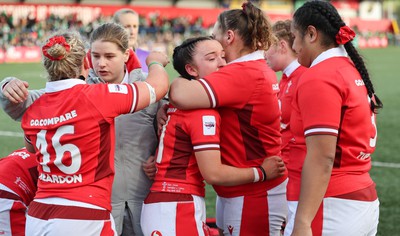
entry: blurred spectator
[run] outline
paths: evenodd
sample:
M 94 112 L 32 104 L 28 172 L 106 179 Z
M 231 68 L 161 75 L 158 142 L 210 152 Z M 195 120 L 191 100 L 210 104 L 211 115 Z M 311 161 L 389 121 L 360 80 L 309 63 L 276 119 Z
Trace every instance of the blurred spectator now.
M 25 18 L 20 20 L 13 24 L 12 16 L 4 13 L 0 13 L 0 47 L 4 49 L 15 46 L 37 46 L 54 31 L 62 29 L 70 29 L 77 30 L 85 39 L 89 37 L 94 28 L 101 24 L 111 20 L 111 16 L 102 16 L 91 22 L 84 24 L 74 15 L 69 15 L 62 18 L 55 15 L 50 15 L 46 21 L 37 21 L 33 15 L 29 15 Z M 155 13 L 146 18 L 140 15 L 139 22 L 139 34 L 138 47 L 149 50 L 162 50 L 169 53 L 170 49 L 180 44 L 185 38 L 202 35 L 209 35 L 210 28 L 205 28 L 201 17 L 192 20 L 186 17 L 179 17 L 171 19 L 166 18 Z

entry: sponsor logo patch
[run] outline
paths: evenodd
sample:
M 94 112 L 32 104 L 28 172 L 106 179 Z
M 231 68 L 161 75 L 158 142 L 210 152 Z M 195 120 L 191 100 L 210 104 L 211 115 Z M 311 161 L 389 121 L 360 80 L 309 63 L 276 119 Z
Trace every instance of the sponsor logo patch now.
M 127 94 L 128 92 L 127 86 L 126 85 L 116 84 L 108 84 L 108 89 L 110 93 L 116 93 Z
M 275 83 L 276 84 L 272 84 L 272 90 L 275 91 L 279 91 L 279 84 Z
M 215 116 L 204 116 L 202 117 L 203 127 L 203 135 L 215 135 L 216 131 L 216 123 Z

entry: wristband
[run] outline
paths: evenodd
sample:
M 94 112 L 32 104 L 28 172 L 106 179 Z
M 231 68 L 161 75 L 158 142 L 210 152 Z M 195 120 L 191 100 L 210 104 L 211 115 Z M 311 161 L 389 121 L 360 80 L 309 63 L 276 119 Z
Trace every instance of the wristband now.
M 159 62 L 155 61 L 154 61 L 150 63 L 149 62 L 148 68 L 150 68 L 150 66 L 155 64 L 158 65 L 162 66 L 164 68 L 163 64 Z
M 253 169 L 254 177 L 253 183 L 254 181 L 254 183 L 259 182 L 260 178 L 260 174 L 258 169 L 254 167 L 251 169 Z M 262 176 L 262 173 L 261 174 Z
M 156 101 L 156 94 L 155 90 L 150 84 L 145 81 L 144 83 L 145 83 L 149 91 L 150 99 L 149 97 L 150 102 L 149 100 L 149 105 L 154 104 Z
M 264 182 L 262 181 L 266 181 L 267 177 L 265 169 L 261 166 L 259 166 L 257 167 L 261 170 L 263 177 L 261 181 Z

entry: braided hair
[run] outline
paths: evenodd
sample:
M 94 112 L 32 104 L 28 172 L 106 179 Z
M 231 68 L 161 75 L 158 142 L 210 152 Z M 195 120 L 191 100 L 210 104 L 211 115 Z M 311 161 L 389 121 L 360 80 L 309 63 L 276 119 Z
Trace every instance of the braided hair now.
M 329 2 L 318 0 L 314 0 L 307 2 L 296 11 L 293 16 L 294 26 L 297 28 L 303 37 L 308 26 L 312 25 L 320 32 L 322 32 L 322 46 L 328 46 L 332 45 L 339 46 L 336 42 L 336 36 L 342 26 L 346 26 L 344 22 L 337 11 Z M 360 74 L 363 81 L 366 87 L 369 98 L 371 98 L 371 110 L 374 112 L 383 107 L 383 105 L 379 98 L 375 95 L 375 91 L 363 59 L 350 40 L 344 46 L 349 56 Z

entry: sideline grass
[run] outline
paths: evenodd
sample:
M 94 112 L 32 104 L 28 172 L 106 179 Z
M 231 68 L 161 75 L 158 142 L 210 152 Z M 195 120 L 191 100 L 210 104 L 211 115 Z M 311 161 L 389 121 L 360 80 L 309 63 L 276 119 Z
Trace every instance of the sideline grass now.
M 400 52 L 400 47 L 390 47 L 385 49 L 370 49 L 360 51 L 364 56 L 370 75 L 375 86 L 376 94 L 380 97 L 384 104 L 384 109 L 377 115 L 378 131 L 378 137 L 377 148 L 372 158 L 374 161 L 400 163 L 400 158 L 397 151 L 400 143 L 400 122 L 397 120 L 400 115 L 400 103 L 399 101 L 400 89 L 398 77 L 400 70 L 398 64 Z M 374 166 L 370 174 L 376 183 L 381 204 L 380 207 L 380 220 L 378 234 L 382 236 L 393 235 L 397 235 L 400 230 L 400 224 L 397 222 L 400 217 L 400 204 L 399 200 L 400 192 L 400 170 L 396 168 L 391 168 Z M 42 88 L 46 82 L 45 73 L 40 64 L 0 64 L 0 79 L 12 75 L 20 78 L 29 81 L 31 88 L 35 89 Z M 4 156 L 16 149 L 23 146 L 23 141 L 22 137 L 16 137 L 2 136 L 0 132 L 0 156 Z M 19 123 L 12 121 L 1 109 L 0 114 L 0 131 L 17 132 L 21 132 Z M 208 186 L 206 200 L 208 217 L 214 217 L 215 194 L 212 189 Z M 170 74 L 171 79 L 177 76 L 170 65 L 166 68 Z

